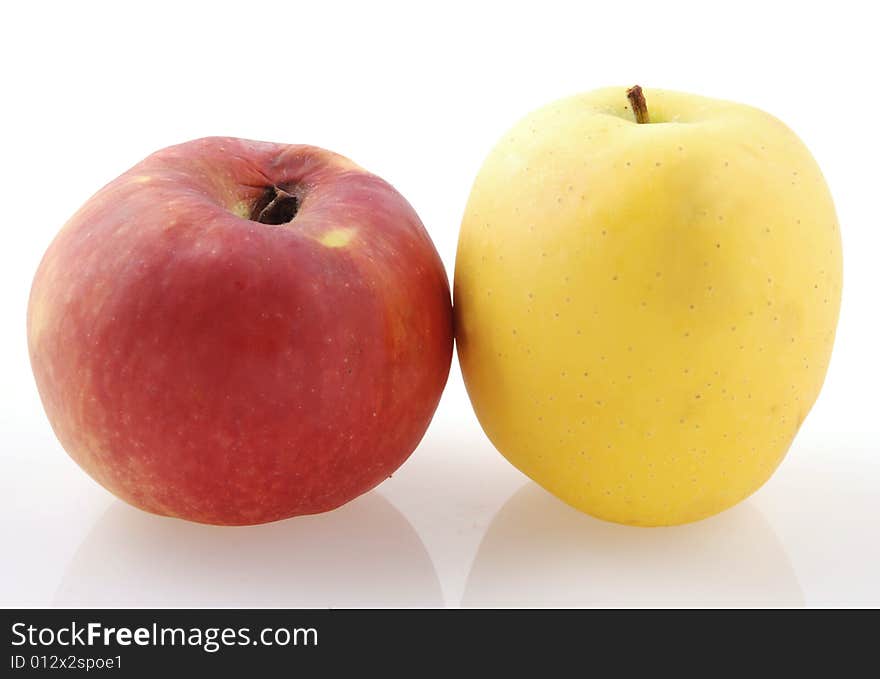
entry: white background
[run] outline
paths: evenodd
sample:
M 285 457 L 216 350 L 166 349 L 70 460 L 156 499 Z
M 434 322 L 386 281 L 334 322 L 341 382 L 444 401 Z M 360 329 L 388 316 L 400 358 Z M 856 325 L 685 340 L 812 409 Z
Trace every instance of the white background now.
M 0 12 L 2 240 L 0 244 L 0 560 L 0 605 L 486 605 L 653 605 L 657 604 L 880 605 L 880 470 L 877 384 L 878 312 L 878 92 L 874 70 L 880 59 L 867 3 L 782 3 L 580 2 L 388 4 L 285 1 L 278 3 L 4 3 Z M 529 482 L 492 449 L 472 414 L 455 361 L 439 411 L 422 445 L 391 480 L 337 512 L 254 528 L 218 529 L 143 514 L 117 501 L 79 470 L 56 442 L 38 400 L 26 355 L 25 301 L 38 260 L 60 225 L 99 187 L 157 148 L 211 134 L 320 145 L 340 152 L 393 183 L 418 210 L 452 275 L 458 227 L 471 182 L 495 139 L 521 115 L 555 98 L 605 85 L 637 83 L 751 103 L 779 116 L 804 139 L 826 174 L 838 208 L 845 248 L 845 291 L 837 343 L 824 391 L 781 467 L 765 487 L 743 504 L 713 519 L 675 529 L 636 529 L 601 523 L 568 508 Z

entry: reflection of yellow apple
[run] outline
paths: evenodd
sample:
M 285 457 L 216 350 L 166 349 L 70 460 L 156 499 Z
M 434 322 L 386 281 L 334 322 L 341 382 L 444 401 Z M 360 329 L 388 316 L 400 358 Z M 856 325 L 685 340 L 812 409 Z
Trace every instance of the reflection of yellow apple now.
M 455 274 L 456 317 L 460 359 L 468 391 L 482 426 L 498 449 L 523 472 L 573 506 L 604 519 L 630 524 L 665 525 L 697 520 L 726 509 L 757 489 L 775 470 L 819 392 L 829 360 L 839 309 L 842 270 L 840 240 L 833 203 L 819 168 L 798 138 L 775 117 L 746 106 L 662 90 L 632 91 L 610 88 L 556 102 L 526 117 L 507 134 L 488 157 L 473 187 L 461 230 Z M 638 124 L 633 113 L 646 98 L 648 123 Z
M 492 520 L 482 540 L 467 579 L 461 605 L 469 607 L 526 607 L 549 606 L 573 607 L 656 606 L 804 606 L 804 598 L 792 564 L 779 538 L 755 502 L 744 502 L 731 511 L 702 522 L 659 530 L 626 528 L 593 519 L 570 508 L 535 485 L 528 482 L 505 503 Z

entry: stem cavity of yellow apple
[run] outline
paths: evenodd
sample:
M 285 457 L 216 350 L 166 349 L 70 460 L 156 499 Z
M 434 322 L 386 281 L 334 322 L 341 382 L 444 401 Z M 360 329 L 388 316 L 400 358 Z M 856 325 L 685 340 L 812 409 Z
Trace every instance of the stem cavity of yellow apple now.
M 260 198 L 254 205 L 249 218 L 253 221 L 269 225 L 279 225 L 287 223 L 293 220 L 299 208 L 299 201 L 297 197 L 277 185 L 266 187 Z
M 632 106 L 636 122 L 640 124 L 646 124 L 650 122 L 647 106 L 643 91 L 639 85 L 635 85 L 626 91 L 627 96 Z

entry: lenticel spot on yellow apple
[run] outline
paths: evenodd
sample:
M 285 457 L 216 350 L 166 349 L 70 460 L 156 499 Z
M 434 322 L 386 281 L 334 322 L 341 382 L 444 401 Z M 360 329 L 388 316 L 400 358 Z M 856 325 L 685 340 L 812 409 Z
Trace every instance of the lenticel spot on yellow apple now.
M 840 235 L 832 199 L 816 162 L 796 135 L 772 115 L 748 106 L 665 90 L 611 87 L 557 101 L 525 117 L 501 139 L 480 170 L 465 210 L 457 254 L 454 295 L 458 348 L 467 389 L 481 424 L 498 450 L 531 478 L 568 503 L 599 518 L 634 525 L 671 525 L 702 519 L 734 505 L 762 485 L 780 463 L 821 388 L 830 357 L 839 310 L 842 276 Z

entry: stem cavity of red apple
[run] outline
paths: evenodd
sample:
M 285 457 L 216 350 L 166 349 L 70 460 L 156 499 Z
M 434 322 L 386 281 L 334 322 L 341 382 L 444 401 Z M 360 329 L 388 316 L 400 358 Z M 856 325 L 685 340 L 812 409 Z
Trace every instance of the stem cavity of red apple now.
M 627 96 L 632 106 L 636 122 L 640 124 L 646 124 L 650 122 L 647 106 L 643 91 L 639 85 L 635 85 L 626 91 Z
M 278 225 L 285 224 L 293 220 L 299 209 L 299 201 L 296 196 L 277 185 L 267 187 L 259 200 L 255 203 L 249 218 L 253 221 L 269 225 Z

